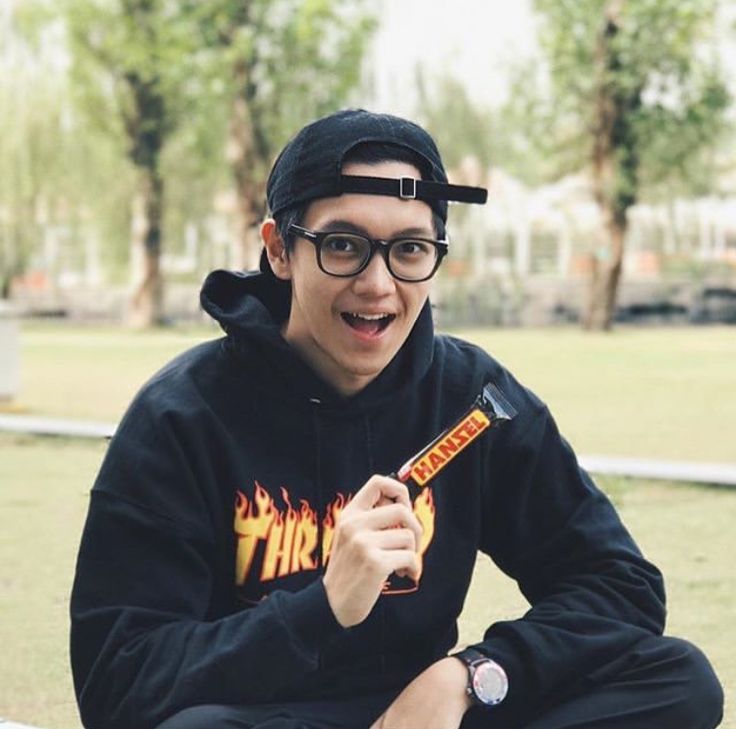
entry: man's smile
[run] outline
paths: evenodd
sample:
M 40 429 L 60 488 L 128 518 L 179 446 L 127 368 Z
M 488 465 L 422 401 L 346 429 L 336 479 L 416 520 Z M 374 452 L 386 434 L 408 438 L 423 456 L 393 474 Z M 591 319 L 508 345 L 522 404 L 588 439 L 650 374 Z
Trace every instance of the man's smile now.
M 391 323 L 396 318 L 396 314 L 384 313 L 374 313 L 342 312 L 341 316 L 343 320 L 350 327 L 358 332 L 369 335 L 374 336 L 384 331 Z

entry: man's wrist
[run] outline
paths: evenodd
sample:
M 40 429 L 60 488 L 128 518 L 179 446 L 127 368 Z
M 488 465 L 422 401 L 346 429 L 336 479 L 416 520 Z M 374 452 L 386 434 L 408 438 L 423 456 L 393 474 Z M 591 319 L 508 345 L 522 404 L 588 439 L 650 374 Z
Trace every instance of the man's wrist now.
M 436 662 L 430 669 L 437 674 L 438 686 L 448 692 L 448 699 L 457 699 L 459 705 L 463 706 L 463 711 L 467 711 L 473 704 L 473 698 L 467 694 L 467 670 L 461 661 L 449 656 Z

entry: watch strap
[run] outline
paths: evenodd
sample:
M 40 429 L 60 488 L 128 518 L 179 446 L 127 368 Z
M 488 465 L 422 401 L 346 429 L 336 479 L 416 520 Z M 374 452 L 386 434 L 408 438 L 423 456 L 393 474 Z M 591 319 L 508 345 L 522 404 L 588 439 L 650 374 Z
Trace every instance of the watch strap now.
M 477 665 L 479 663 L 490 659 L 485 655 L 479 651 L 473 648 L 466 648 L 452 655 L 459 659 L 469 667 Z

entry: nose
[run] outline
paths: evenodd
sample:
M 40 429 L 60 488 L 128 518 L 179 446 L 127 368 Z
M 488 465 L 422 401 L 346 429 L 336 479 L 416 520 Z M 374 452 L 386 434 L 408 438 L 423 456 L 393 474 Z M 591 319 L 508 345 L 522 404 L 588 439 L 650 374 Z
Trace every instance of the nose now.
M 356 293 L 364 295 L 380 296 L 389 294 L 394 292 L 395 288 L 395 280 L 388 269 L 384 257 L 380 252 L 376 251 L 372 256 L 366 268 L 354 278 L 355 283 L 354 286 Z

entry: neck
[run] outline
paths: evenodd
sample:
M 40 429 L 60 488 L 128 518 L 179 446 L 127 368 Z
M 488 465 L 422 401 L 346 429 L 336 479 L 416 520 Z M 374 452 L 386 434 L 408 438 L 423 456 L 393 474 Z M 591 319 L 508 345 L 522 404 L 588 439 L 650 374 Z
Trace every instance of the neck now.
M 281 328 L 281 335 L 297 353 L 306 365 L 343 397 L 350 397 L 355 395 L 371 383 L 379 373 L 362 374 L 347 372 L 342 368 L 322 349 L 312 341 L 304 342 L 286 321 Z

